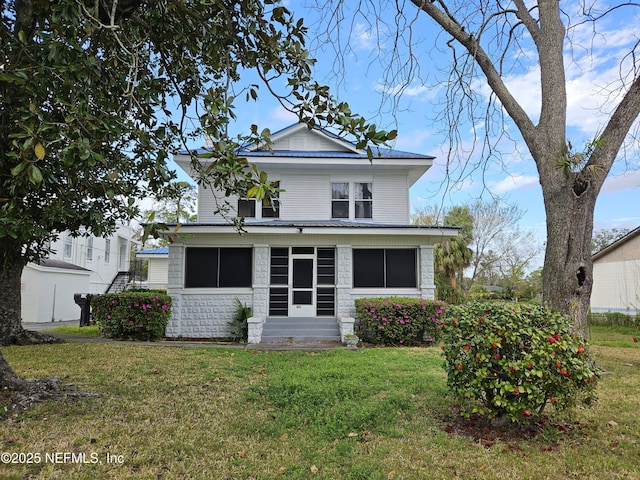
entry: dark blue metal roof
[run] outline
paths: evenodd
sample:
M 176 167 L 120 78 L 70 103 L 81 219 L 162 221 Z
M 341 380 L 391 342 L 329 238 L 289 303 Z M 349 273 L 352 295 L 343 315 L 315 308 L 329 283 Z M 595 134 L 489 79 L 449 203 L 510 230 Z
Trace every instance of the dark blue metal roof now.
M 136 252 L 136 256 L 141 254 L 146 255 L 157 255 L 168 254 L 170 248 L 166 247 L 159 247 L 157 248 L 143 250 Z

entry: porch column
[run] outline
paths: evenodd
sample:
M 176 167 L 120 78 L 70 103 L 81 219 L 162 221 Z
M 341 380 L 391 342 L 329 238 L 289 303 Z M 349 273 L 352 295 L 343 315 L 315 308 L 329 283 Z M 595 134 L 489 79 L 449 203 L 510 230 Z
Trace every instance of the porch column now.
M 254 245 L 253 251 L 254 253 L 253 291 L 253 316 L 256 317 L 266 318 L 268 311 L 268 296 L 269 274 L 269 245 Z
M 435 284 L 434 261 L 433 245 L 420 245 L 419 252 L 419 259 L 420 271 L 419 286 L 421 293 L 421 298 L 429 300 L 435 300 Z
M 185 249 L 183 245 L 174 244 L 169 246 L 168 263 L 167 293 L 172 299 L 172 304 L 171 315 L 164 333 L 169 337 L 179 337 L 182 333 L 182 290 L 184 286 L 184 255 Z
M 353 303 L 353 299 L 351 295 L 352 283 L 352 245 L 336 245 L 336 315 L 339 317 L 350 317 L 354 316 L 355 308 Z

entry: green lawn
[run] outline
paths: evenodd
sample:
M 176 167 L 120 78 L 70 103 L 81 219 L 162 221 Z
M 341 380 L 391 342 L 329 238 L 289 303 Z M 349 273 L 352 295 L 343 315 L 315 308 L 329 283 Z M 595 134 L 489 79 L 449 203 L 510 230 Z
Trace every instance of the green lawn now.
M 59 333 L 64 334 L 93 337 L 97 337 L 101 336 L 100 331 L 99 333 L 97 325 L 85 326 L 81 327 L 77 326 L 71 326 L 67 325 L 65 326 L 61 326 L 55 327 L 45 330 L 47 332 Z
M 0 422 L 0 452 L 40 454 L 39 464 L 0 464 L 0 478 L 19 479 L 273 479 L 479 479 L 640 478 L 640 349 L 636 343 L 626 347 L 592 346 L 592 352 L 604 369 L 615 374 L 603 376 L 599 390 L 601 401 L 589 410 L 580 410 L 556 420 L 562 427 L 548 425 L 535 439 L 480 441 L 453 433 L 446 418 L 452 414 L 439 348 L 337 350 L 320 353 L 296 352 L 262 352 L 220 348 L 185 348 L 78 342 L 56 345 L 3 348 L 2 352 L 17 372 L 26 377 L 57 376 L 81 390 L 102 393 L 101 398 L 43 403 Z M 86 463 L 74 463 L 59 452 L 84 453 Z

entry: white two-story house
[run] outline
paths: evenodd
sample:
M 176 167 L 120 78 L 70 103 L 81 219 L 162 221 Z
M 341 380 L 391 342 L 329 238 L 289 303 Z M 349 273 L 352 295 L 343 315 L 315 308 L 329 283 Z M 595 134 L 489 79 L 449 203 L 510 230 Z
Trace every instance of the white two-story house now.
M 324 130 L 309 130 L 305 124 L 296 124 L 272 135 L 270 150 L 252 144 L 238 153 L 269 174 L 270 180 L 278 182 L 282 191 L 274 205 L 265 205 L 253 199 L 230 198 L 237 214 L 245 218 L 245 233 L 239 234 L 235 226 L 223 217 L 214 213 L 220 200 L 211 189 L 200 187 L 198 201 L 198 222 L 182 225 L 177 239 L 169 248 L 168 293 L 173 297 L 173 312 L 166 331 L 167 337 L 220 338 L 229 336 L 229 323 L 237 299 L 252 308 L 253 316 L 249 321 L 249 343 L 265 342 L 270 326 L 278 325 L 280 341 L 296 340 L 302 326 L 334 325 L 337 340 L 353 332 L 354 300 L 359 297 L 400 296 L 433 299 L 435 291 L 434 278 L 433 245 L 444 238 L 458 235 L 456 228 L 417 226 L 410 225 L 409 189 L 431 166 L 434 157 L 385 149 L 374 150 L 381 155 L 370 162 L 365 152 L 355 148 L 354 144 Z M 190 158 L 186 155 L 176 155 L 175 160 L 186 172 L 190 172 Z M 326 339 L 318 328 L 317 338 Z M 313 340 L 311 332 L 303 340 Z

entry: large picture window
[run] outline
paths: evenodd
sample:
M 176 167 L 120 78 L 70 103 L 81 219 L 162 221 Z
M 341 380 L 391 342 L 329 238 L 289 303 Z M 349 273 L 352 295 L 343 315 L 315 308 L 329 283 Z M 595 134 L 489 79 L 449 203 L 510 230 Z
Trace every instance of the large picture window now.
M 251 287 L 252 283 L 252 248 L 197 248 L 186 248 L 185 277 L 185 288 L 208 288 Z
M 413 288 L 417 287 L 416 249 L 353 249 L 353 288 Z

